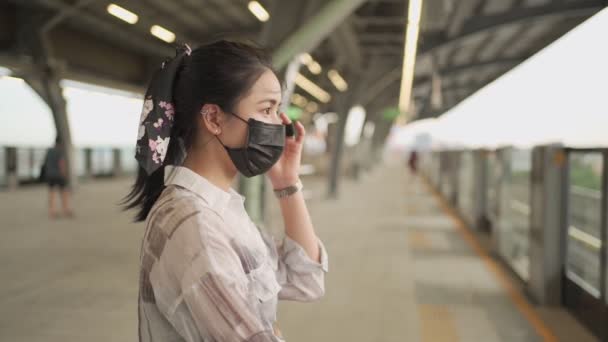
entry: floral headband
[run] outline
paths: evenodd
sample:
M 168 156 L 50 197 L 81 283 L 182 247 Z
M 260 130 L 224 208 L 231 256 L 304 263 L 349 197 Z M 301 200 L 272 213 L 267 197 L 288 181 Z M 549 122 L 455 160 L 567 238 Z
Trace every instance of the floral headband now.
M 171 130 L 173 124 L 175 112 L 173 100 L 173 93 L 174 83 L 181 64 L 185 56 L 190 56 L 192 51 L 189 45 L 185 44 L 176 49 L 176 56 L 163 62 L 160 69 L 155 73 L 146 92 L 142 111 L 139 124 L 140 124 L 138 133 L 135 158 L 147 174 L 151 174 L 159 168 L 163 164 L 170 140 Z

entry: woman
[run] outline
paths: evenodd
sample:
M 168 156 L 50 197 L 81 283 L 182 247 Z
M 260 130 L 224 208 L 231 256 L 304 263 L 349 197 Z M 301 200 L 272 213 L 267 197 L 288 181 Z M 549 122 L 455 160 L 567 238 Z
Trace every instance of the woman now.
M 42 178 L 47 182 L 49 189 L 48 214 L 51 219 L 57 218 L 57 214 L 55 206 L 55 192 L 57 192 L 61 200 L 62 212 L 65 217 L 73 217 L 73 213 L 70 204 L 70 192 L 68 187 L 67 174 L 67 168 L 65 158 L 63 154 L 63 143 L 61 137 L 57 136 L 54 147 L 47 150 L 43 165 L 44 173 Z
M 141 165 L 135 185 L 127 198 L 127 208 L 138 208 L 137 221 L 147 221 L 142 245 L 139 308 L 139 341 L 283 341 L 274 328 L 277 300 L 316 301 L 324 295 L 324 274 L 327 270 L 327 253 L 315 234 L 302 193 L 298 173 L 305 130 L 301 123 L 296 124 L 297 138 L 293 136 L 290 119 L 277 112 L 281 101 L 281 86 L 266 55 L 260 50 L 246 44 L 221 40 L 192 50 L 186 46 L 172 59 L 165 62 L 152 81 L 145 98 L 137 147 L 136 157 Z M 247 177 L 267 173 L 280 203 L 286 233 L 282 243 L 256 228 L 244 210 L 244 198 L 230 188 L 238 172 Z

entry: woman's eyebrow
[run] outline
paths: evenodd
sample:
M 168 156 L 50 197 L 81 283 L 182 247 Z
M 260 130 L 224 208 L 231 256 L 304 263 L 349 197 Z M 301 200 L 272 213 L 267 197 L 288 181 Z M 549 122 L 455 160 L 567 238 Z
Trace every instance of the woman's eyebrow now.
M 259 104 L 266 102 L 270 102 L 272 105 L 276 105 L 278 102 L 280 105 L 279 101 L 278 101 L 275 99 L 267 98 L 269 99 L 264 99 L 259 101 L 258 104 Z

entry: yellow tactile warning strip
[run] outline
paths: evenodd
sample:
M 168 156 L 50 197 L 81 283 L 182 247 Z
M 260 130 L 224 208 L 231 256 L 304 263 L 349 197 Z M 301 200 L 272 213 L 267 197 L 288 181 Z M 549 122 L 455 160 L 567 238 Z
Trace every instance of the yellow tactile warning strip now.
M 458 342 L 459 340 L 453 315 L 449 308 L 443 306 L 422 304 L 418 306 L 418 310 L 421 324 L 421 342 Z
M 409 246 L 415 249 L 428 249 L 432 247 L 432 243 L 431 242 L 425 233 L 420 231 L 412 231 L 408 233 L 408 242 Z
M 438 201 L 442 209 L 454 222 L 459 232 L 467 243 L 479 256 L 483 261 L 486 266 L 505 290 L 517 308 L 532 326 L 538 335 L 546 342 L 555 342 L 559 340 L 556 337 L 550 330 L 533 307 L 516 288 L 511 279 L 497 262 L 495 262 L 483 248 L 475 236 L 470 231 L 454 210 L 435 189 L 426 178 L 421 177 L 429 190 Z

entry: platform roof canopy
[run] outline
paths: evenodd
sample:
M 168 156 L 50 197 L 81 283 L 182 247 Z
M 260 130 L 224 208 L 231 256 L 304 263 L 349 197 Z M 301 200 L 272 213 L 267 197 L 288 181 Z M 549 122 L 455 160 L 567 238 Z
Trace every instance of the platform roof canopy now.
M 129 24 L 108 14 L 109 1 L 95 0 L 0 0 L 0 65 L 11 67 L 17 76 L 37 72 L 32 65 L 38 52 L 33 42 L 45 24 L 56 21 L 49 33 L 53 62 L 67 78 L 109 86 L 142 91 L 152 72 L 165 57 L 173 54 L 173 44 L 165 42 L 149 33 L 152 25 L 159 25 L 175 33 L 176 41 L 194 44 L 211 40 L 219 35 L 238 36 L 256 41 L 276 51 L 316 14 L 340 0 L 281 1 L 277 0 L 258 1 L 269 12 L 269 20 L 263 22 L 254 16 L 247 0 L 115 0 L 116 4 L 138 15 L 136 24 Z M 418 118 L 434 117 L 442 114 L 479 89 L 532 55 L 605 6 L 604 0 L 424 0 L 413 91 L 415 114 Z M 332 103 L 341 93 L 330 80 L 326 72 L 335 69 L 356 92 L 353 101 L 364 105 L 370 114 L 381 113 L 382 108 L 397 105 L 403 59 L 404 35 L 408 4 L 408 0 L 368 0 L 347 16 L 334 31 L 307 52 L 323 69 L 318 75 L 303 66 L 301 73 L 333 96 L 331 101 L 319 109 L 331 110 Z M 431 105 L 431 82 L 433 73 L 439 77 L 442 102 L 438 105 Z M 312 96 L 295 88 L 298 92 L 314 101 Z

